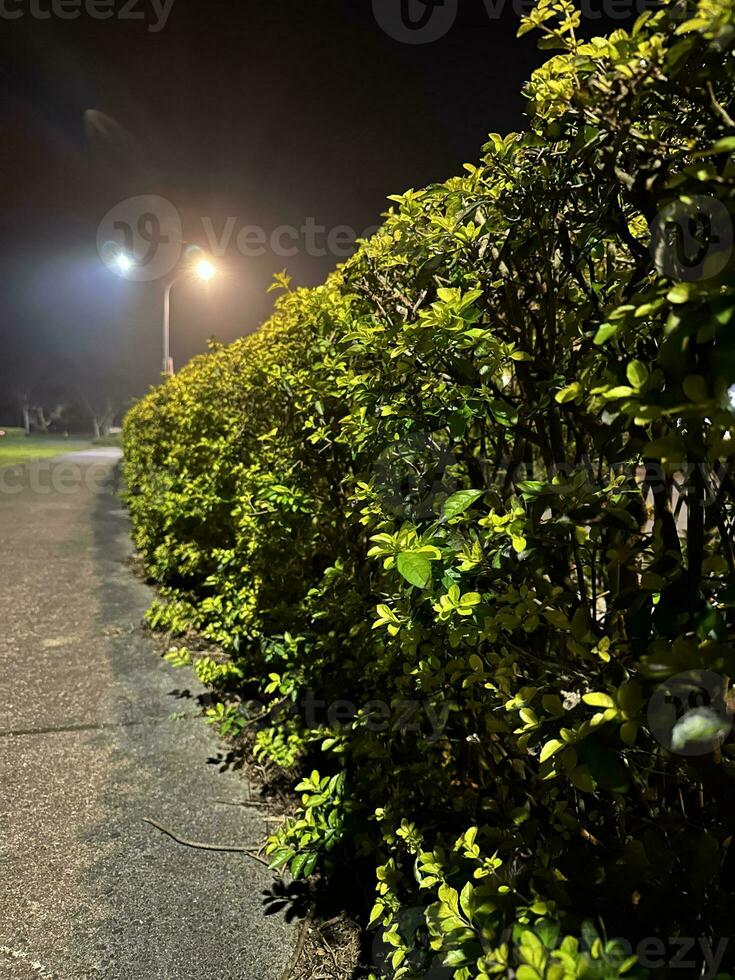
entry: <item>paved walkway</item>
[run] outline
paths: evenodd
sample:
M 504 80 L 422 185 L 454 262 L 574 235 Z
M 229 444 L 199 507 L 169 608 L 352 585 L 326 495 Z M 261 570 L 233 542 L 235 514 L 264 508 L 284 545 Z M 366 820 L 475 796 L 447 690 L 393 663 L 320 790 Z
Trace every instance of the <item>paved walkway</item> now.
M 199 718 L 172 719 L 174 713 L 194 714 L 196 703 L 175 693 L 182 687 L 200 690 L 190 672 L 174 670 L 157 657 L 139 625 L 152 593 L 123 563 L 130 552 L 127 516 L 113 490 L 116 450 L 78 454 L 12 471 L 0 470 L 0 965 L 2 980 L 278 980 L 285 970 L 293 942 L 292 928 L 278 915 L 268 915 L 269 871 L 243 855 L 194 850 L 181 846 L 141 821 L 149 816 L 193 839 L 244 845 L 262 839 L 265 825 L 255 810 L 219 802 L 245 799 L 244 780 L 208 761 L 218 753 L 216 737 Z

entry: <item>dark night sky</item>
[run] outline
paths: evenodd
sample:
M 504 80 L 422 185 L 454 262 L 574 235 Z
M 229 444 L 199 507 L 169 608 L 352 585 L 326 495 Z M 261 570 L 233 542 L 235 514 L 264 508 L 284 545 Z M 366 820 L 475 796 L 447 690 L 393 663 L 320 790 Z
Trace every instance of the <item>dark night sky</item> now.
M 274 273 L 287 265 L 297 283 L 318 283 L 339 259 L 305 254 L 303 240 L 297 256 L 245 257 L 236 249 L 236 233 L 245 225 L 261 225 L 268 236 L 279 225 L 302 227 L 307 218 L 326 228 L 347 224 L 359 232 L 377 223 L 387 195 L 459 173 L 463 162 L 475 160 L 487 132 L 523 128 L 522 82 L 543 58 L 532 35 L 515 41 L 518 20 L 509 3 L 500 19 L 490 20 L 481 0 L 461 0 L 457 22 L 441 40 L 410 46 L 390 38 L 376 21 L 370 0 L 175 0 L 165 28 L 154 34 L 152 0 L 136 0 L 146 20 L 93 20 L 84 11 L 77 20 L 34 19 L 26 0 L 6 0 L 6 8 L 23 10 L 23 18 L 0 21 L 0 199 L 3 286 L 0 296 L 0 420 L 11 421 L 11 388 L 29 374 L 60 380 L 118 374 L 131 395 L 140 393 L 159 371 L 161 282 L 125 282 L 103 265 L 95 245 L 99 222 L 117 202 L 141 194 L 160 194 L 180 209 L 186 240 L 207 244 L 203 219 L 219 234 L 229 216 L 236 221 L 230 247 L 217 263 L 222 274 L 208 286 L 180 281 L 173 292 L 172 347 L 177 366 L 204 348 L 209 335 L 228 341 L 255 328 L 272 306 L 266 289 Z M 108 0 L 119 11 L 125 0 Z M 34 0 L 45 10 L 52 0 Z

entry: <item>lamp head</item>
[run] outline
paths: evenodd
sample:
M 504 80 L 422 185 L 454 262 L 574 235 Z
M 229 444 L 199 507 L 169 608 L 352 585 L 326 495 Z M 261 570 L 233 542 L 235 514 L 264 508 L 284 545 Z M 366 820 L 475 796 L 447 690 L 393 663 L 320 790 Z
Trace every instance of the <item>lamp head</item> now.
M 120 252 L 115 259 L 115 265 L 117 269 L 121 274 L 125 274 L 129 272 L 135 264 L 132 258 L 126 252 Z
M 209 281 L 215 276 L 216 270 L 213 264 L 208 259 L 201 259 L 196 265 L 195 269 L 197 277 L 204 281 Z

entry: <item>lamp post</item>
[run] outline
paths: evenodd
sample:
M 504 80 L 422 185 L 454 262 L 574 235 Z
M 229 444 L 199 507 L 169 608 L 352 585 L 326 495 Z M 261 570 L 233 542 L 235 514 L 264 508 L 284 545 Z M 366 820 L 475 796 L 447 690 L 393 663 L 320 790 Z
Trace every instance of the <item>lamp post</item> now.
M 174 284 L 182 278 L 182 274 L 178 273 L 165 281 L 164 286 L 163 304 L 162 355 L 162 369 L 164 374 L 171 377 L 174 373 L 173 362 L 170 353 L 170 322 L 171 294 Z M 200 258 L 190 269 L 200 281 L 210 281 L 216 274 L 216 268 L 207 258 Z M 128 254 L 121 251 L 115 258 L 114 263 L 120 273 L 126 275 L 135 265 L 134 259 Z
M 170 355 L 170 316 L 171 292 L 174 285 L 182 277 L 178 275 L 172 278 L 165 284 L 163 308 L 163 372 L 170 377 L 174 374 L 173 361 Z M 208 259 L 201 259 L 194 265 L 194 274 L 202 281 L 210 281 L 217 272 L 214 266 Z
M 163 360 L 162 369 L 164 374 L 171 377 L 174 373 L 173 360 L 170 355 L 170 301 L 171 291 L 174 284 L 177 280 L 174 278 L 164 285 L 163 316 Z

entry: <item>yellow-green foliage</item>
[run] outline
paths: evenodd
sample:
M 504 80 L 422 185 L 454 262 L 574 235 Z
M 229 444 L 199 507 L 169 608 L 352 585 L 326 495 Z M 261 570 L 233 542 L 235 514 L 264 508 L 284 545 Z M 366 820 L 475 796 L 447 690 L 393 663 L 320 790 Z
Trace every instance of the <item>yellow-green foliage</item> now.
M 291 291 L 286 279 L 273 317 L 253 336 L 199 358 L 140 402 L 125 421 L 125 462 L 136 541 L 165 595 L 150 620 L 175 631 L 194 626 L 228 650 L 234 668 L 209 670 L 223 703 L 209 718 L 232 732 L 252 718 L 259 756 L 307 773 L 296 787 L 303 807 L 270 841 L 270 855 L 297 876 L 367 857 L 377 864 L 377 899 L 371 920 L 386 936 L 385 976 L 415 978 L 442 962 L 456 978 L 614 977 L 639 970 L 629 955 L 643 937 L 703 937 L 715 946 L 730 931 L 733 756 L 729 740 L 719 750 L 703 728 L 704 753 L 676 755 L 652 731 L 649 697 L 671 675 L 702 667 L 721 676 L 725 694 L 735 673 L 732 442 L 735 371 L 735 296 L 730 258 L 735 191 L 732 58 L 733 10 L 729 0 L 701 0 L 642 15 L 632 32 L 584 43 L 576 39 L 577 16 L 565 0 L 542 2 L 528 20 L 561 50 L 529 82 L 530 132 L 490 137 L 480 161 L 446 183 L 397 196 L 381 230 L 320 288 Z M 675 481 L 687 485 L 686 521 L 674 514 Z M 586 920 L 629 942 L 629 947 L 599 937 Z

